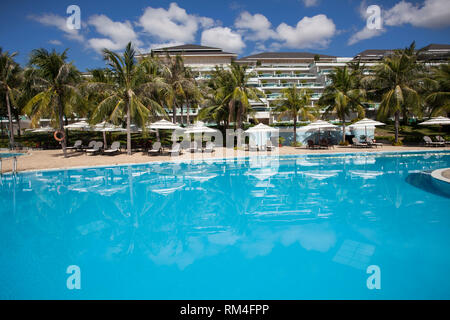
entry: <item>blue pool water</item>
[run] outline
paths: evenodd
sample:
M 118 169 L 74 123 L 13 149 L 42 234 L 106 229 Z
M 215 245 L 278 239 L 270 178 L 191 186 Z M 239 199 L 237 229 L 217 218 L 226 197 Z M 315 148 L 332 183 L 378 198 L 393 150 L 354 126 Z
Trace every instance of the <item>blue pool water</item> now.
M 0 152 L 0 159 L 3 158 L 10 158 L 15 156 L 17 157 L 23 155 L 22 153 L 4 153 Z
M 309 156 L 220 160 L 212 162 L 151 164 L 3 175 L 0 179 L 0 298 L 5 299 L 77 299 L 81 298 L 156 299 L 450 299 L 450 199 L 434 188 L 429 175 L 431 170 L 450 166 L 450 152 L 400 154 Z M 81 290 L 69 290 L 66 285 L 68 265 L 78 265 L 81 271 Z M 381 289 L 369 290 L 366 284 L 369 274 L 365 271 L 369 265 L 379 265 Z

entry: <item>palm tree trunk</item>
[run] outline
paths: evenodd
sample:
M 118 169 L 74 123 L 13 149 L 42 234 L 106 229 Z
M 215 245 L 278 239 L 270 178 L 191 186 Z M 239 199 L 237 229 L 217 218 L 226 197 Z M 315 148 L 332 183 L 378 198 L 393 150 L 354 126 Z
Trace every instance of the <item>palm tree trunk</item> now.
M 63 111 L 63 109 L 62 100 L 60 95 L 58 95 L 57 100 L 58 98 L 57 104 L 58 102 L 58 107 L 59 125 L 59 129 L 63 134 L 64 132 Z M 63 148 L 64 157 L 67 157 L 66 148 L 66 137 L 64 133 L 62 140 L 61 141 L 62 150 Z
M 14 147 L 14 133 L 12 120 L 11 109 L 9 98 L 9 91 L 7 88 L 6 93 L 6 101 L 8 117 L 9 122 L 10 140 L 10 149 L 13 149 Z
M 346 128 L 345 121 L 345 117 L 342 119 L 341 119 L 343 123 L 343 133 L 342 142 L 345 143 L 346 139 Z
M 190 105 L 188 100 L 186 100 L 187 112 L 187 123 L 189 126 L 190 122 Z
M 131 155 L 132 154 L 131 151 L 131 115 L 130 104 L 128 100 L 127 102 L 127 155 Z
M 176 121 L 176 104 L 175 102 L 172 109 L 173 113 L 173 119 L 172 121 L 175 125 Z
M 181 120 L 181 124 L 185 123 L 184 122 L 183 115 L 183 105 L 182 103 L 180 110 Z
M 297 143 L 297 134 L 296 136 L 297 130 L 297 115 L 295 115 L 294 118 L 294 135 L 293 139 L 294 145 L 295 147 Z
M 395 114 L 395 142 L 398 143 L 399 129 L 399 111 L 396 111 Z

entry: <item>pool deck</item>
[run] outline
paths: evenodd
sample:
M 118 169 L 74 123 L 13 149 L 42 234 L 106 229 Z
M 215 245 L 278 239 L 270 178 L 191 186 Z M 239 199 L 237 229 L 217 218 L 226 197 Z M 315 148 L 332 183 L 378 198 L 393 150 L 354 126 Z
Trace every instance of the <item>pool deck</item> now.
M 347 153 L 388 152 L 435 151 L 450 150 L 449 148 L 410 147 L 404 146 L 384 146 L 380 148 L 367 148 L 335 147 L 334 149 L 322 150 L 313 150 L 304 148 L 286 147 L 278 148 L 278 152 L 252 152 L 222 148 L 216 148 L 214 153 L 210 154 L 203 154 L 199 153 L 193 154 L 186 152 L 179 156 L 172 157 L 169 155 L 150 156 L 142 152 L 134 152 L 130 157 L 124 152 L 115 156 L 99 155 L 87 155 L 86 153 L 69 151 L 67 158 L 64 158 L 61 150 L 36 150 L 28 151 L 25 155 L 18 157 L 18 171 L 29 171 L 51 169 L 63 169 L 80 167 L 103 166 L 125 164 L 131 164 L 146 163 L 154 161 L 164 162 L 176 160 L 187 160 L 191 159 L 200 160 L 205 159 L 255 156 L 260 154 L 265 155 L 297 155 Z M 2 173 L 10 172 L 12 169 L 12 160 L 4 160 L 2 166 Z M 445 173 L 450 175 L 450 171 Z

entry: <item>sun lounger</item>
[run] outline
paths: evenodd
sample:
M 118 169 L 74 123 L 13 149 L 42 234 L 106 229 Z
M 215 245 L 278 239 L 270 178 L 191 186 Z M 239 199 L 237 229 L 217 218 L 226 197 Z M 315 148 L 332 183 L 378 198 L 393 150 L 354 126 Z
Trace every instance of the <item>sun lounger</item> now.
M 319 147 L 323 149 L 328 149 L 330 148 L 330 144 L 329 144 L 327 139 L 322 139 L 320 142 Z
M 193 141 L 193 143 L 192 141 L 189 149 L 191 153 L 195 153 L 202 152 L 201 145 L 201 143 L 196 142 L 198 141 Z
M 380 147 L 378 146 L 382 147 L 383 145 L 382 143 L 378 143 L 373 141 L 372 138 L 367 137 L 366 140 L 368 145 L 371 146 Z
M 181 152 L 181 148 L 180 143 L 175 143 L 170 151 L 169 149 L 168 152 L 171 156 L 178 156 Z
M 118 141 L 116 141 L 112 143 L 109 149 L 103 151 L 103 153 L 109 155 L 113 155 L 119 153 L 120 153 L 120 142 Z
M 88 149 L 90 149 L 94 148 L 95 144 L 98 141 L 93 140 L 89 142 L 87 146 L 82 146 L 81 149 L 85 151 Z
M 81 150 L 82 146 L 82 140 L 79 140 L 75 141 L 75 142 L 73 146 L 66 147 L 67 150 Z
M 314 144 L 313 140 L 307 140 L 307 148 L 312 149 L 318 149 L 319 147 L 319 145 Z
M 214 148 L 214 143 L 210 142 L 208 142 L 207 141 L 206 146 L 203 152 L 206 153 L 211 153 L 215 151 Z
M 152 149 L 150 150 L 148 150 L 148 155 L 154 155 L 161 154 L 162 151 L 161 144 L 160 142 L 155 142 L 154 144 L 153 142 Z
M 273 151 L 276 147 L 277 146 L 273 145 L 272 141 L 270 139 L 266 147 L 267 149 L 267 151 Z
M 251 140 L 249 141 L 249 145 L 248 147 L 249 151 L 258 151 L 258 146 Z
M 445 142 L 436 142 L 432 141 L 432 139 L 428 136 L 424 136 L 423 138 L 425 142 L 426 147 L 427 146 L 434 147 L 440 147 L 445 146 Z
M 366 148 L 371 147 L 369 144 L 360 142 L 355 136 L 353 139 L 352 137 L 352 143 L 353 141 L 352 147 Z
M 436 140 L 439 142 L 442 142 L 446 144 L 450 144 L 450 141 L 446 141 L 442 136 L 436 136 Z
M 95 154 L 99 153 L 99 151 L 100 153 L 103 146 L 103 142 L 96 142 L 93 147 L 93 148 L 90 149 L 86 149 L 86 153 Z

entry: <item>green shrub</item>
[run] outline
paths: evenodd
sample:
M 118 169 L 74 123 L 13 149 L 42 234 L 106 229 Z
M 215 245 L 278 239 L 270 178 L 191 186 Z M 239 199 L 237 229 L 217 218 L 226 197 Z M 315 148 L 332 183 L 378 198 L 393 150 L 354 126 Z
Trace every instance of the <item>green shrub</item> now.
M 293 147 L 301 147 L 302 145 L 302 143 L 300 142 L 294 142 L 296 143 L 292 142 L 291 145 Z
M 402 146 L 403 144 L 404 143 L 400 140 L 397 141 L 399 142 L 395 142 L 395 141 L 391 144 L 394 146 Z
M 349 144 L 349 142 L 347 141 L 340 141 L 339 144 L 341 146 L 348 146 Z

